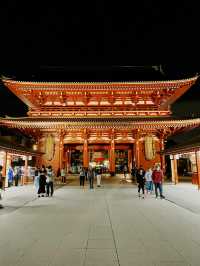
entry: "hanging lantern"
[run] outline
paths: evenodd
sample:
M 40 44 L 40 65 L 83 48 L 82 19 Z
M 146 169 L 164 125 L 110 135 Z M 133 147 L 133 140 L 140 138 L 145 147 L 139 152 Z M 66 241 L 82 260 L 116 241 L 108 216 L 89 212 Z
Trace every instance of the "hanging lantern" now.
M 153 136 L 147 136 L 144 138 L 145 150 L 145 156 L 146 160 L 151 160 L 155 159 L 155 142 Z
M 53 159 L 55 150 L 55 146 L 54 139 L 52 135 L 48 134 L 46 138 L 46 140 L 45 151 L 47 160 L 50 161 Z

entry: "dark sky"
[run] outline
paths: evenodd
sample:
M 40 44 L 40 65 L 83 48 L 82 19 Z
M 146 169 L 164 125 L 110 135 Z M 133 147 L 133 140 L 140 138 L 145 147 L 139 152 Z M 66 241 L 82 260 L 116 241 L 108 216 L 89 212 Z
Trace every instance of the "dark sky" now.
M 200 71 L 199 51 L 200 47 L 199 34 L 199 10 L 194 1 L 182 1 L 178 4 L 174 1 L 131 1 L 127 3 L 123 1 L 91 1 L 65 1 L 65 6 L 55 1 L 52 5 L 50 1 L 43 6 L 32 1 L 16 1 L 2 1 L 0 11 L 1 39 L 0 46 L 1 50 L 0 69 L 0 74 L 11 75 L 17 77 L 23 73 L 24 78 L 38 75 L 42 67 L 67 67 L 67 69 L 79 67 L 79 73 L 87 66 L 115 67 L 126 66 L 147 66 L 161 64 L 165 67 L 165 77 L 183 77 L 192 75 Z M 8 97 L 4 89 L 1 89 L 0 106 L 0 111 L 2 115 L 6 113 L 12 115 L 24 114 L 25 110 L 22 104 L 16 101 L 15 97 Z M 198 85 L 197 87 L 183 97 L 180 102 L 184 103 L 180 108 L 179 103 L 174 107 L 176 112 L 180 112 L 181 108 L 185 110 L 198 111 L 199 98 Z M 126 77 L 119 67 L 119 71 L 122 80 Z M 66 73 L 70 75 L 70 70 Z M 8 99 L 8 103 L 4 103 Z

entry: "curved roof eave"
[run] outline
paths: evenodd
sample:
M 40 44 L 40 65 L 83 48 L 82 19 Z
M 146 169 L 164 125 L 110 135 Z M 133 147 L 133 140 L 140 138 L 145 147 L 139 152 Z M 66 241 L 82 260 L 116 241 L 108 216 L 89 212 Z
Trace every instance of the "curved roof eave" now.
M 3 77 L 2 79 L 3 83 L 17 84 L 26 85 L 69 85 L 99 85 L 112 85 L 123 84 L 134 85 L 141 84 L 139 85 L 156 84 L 167 84 L 176 83 L 193 82 L 197 80 L 199 76 L 198 77 L 197 75 L 190 78 L 180 79 L 176 80 L 150 81 L 129 81 L 111 82 L 59 82 L 41 81 L 26 81 L 14 80 L 9 78 Z

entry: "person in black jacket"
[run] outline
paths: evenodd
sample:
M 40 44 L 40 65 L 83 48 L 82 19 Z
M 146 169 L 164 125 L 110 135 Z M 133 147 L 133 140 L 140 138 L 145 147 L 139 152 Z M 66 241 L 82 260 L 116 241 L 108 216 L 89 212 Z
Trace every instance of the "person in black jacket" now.
M 43 167 L 42 165 L 42 167 L 39 174 L 40 174 L 39 178 L 39 182 L 38 197 L 42 196 L 43 197 L 44 197 L 46 193 L 46 178 L 47 172 L 44 165 Z
M 145 171 L 141 165 L 137 172 L 136 177 L 137 177 L 138 189 L 138 194 L 139 198 L 141 196 L 140 193 L 141 188 L 142 190 L 142 197 L 144 200 L 144 194 L 145 178 Z
M 91 168 L 93 167 L 89 167 L 88 172 L 87 173 L 90 185 L 90 189 L 91 189 L 95 188 L 93 186 L 94 180 L 94 176 L 95 174 L 93 169 Z
M 84 168 L 81 168 L 79 176 L 80 178 L 80 186 L 83 186 L 84 188 L 85 178 L 85 172 Z

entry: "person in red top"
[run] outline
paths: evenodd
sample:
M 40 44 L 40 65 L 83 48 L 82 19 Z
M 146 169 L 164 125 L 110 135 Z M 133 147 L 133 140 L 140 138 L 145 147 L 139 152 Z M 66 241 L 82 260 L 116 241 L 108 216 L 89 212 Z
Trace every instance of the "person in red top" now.
M 163 195 L 162 183 L 163 179 L 163 174 L 162 170 L 161 170 L 159 165 L 157 166 L 156 167 L 152 174 L 152 178 L 155 186 L 155 190 L 156 198 L 158 197 L 158 191 L 157 191 L 159 188 L 160 197 L 161 199 L 166 198 Z

